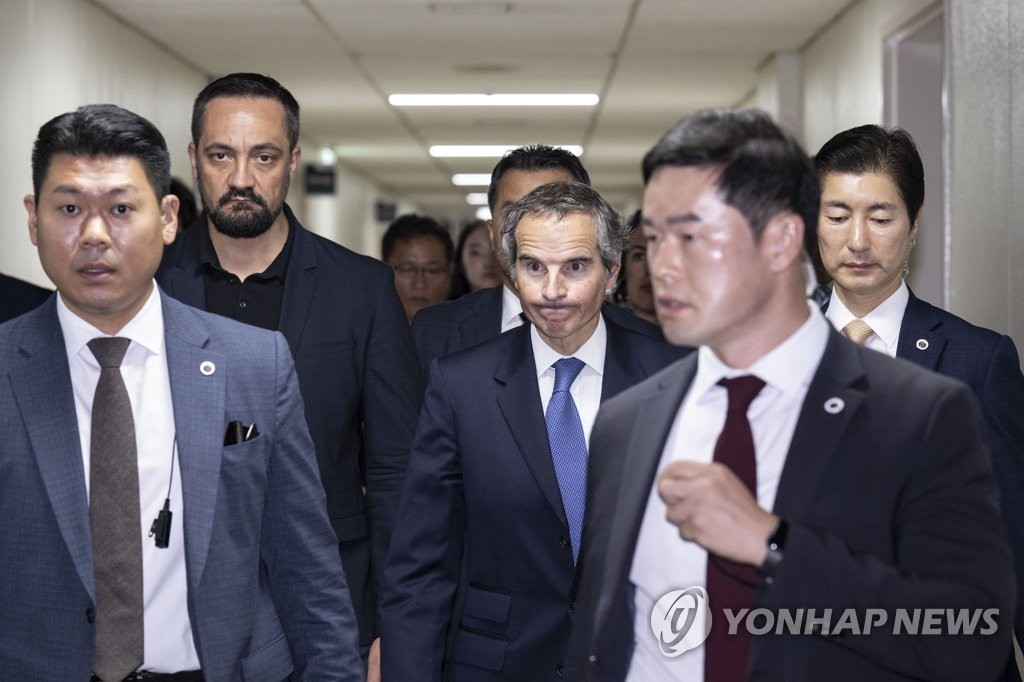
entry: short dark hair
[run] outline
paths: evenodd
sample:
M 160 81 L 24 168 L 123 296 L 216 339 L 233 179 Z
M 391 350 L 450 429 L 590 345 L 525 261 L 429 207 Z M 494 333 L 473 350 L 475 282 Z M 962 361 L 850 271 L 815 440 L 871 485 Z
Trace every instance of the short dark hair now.
M 566 150 L 545 145 L 539 144 L 516 148 L 507 153 L 495 166 L 491 174 L 491 179 L 487 194 L 489 208 L 494 215 L 499 181 L 506 172 L 513 170 L 528 171 L 526 172 L 563 169 L 568 172 L 576 182 L 586 185 L 592 184 L 589 175 L 577 156 Z
M 447 230 L 432 218 L 415 214 L 407 214 L 398 217 L 390 224 L 382 238 L 382 257 L 384 261 L 388 261 L 395 248 L 397 243 L 416 237 L 426 236 L 436 239 L 443 245 L 446 264 L 452 264 L 454 248 L 452 240 Z
M 507 264 L 507 275 L 512 282 L 516 281 L 516 262 L 518 251 L 515 235 L 519 223 L 527 216 L 549 216 L 558 222 L 570 214 L 584 214 L 591 218 L 594 224 L 598 248 L 606 274 L 610 274 L 614 266 L 619 264 L 627 239 L 623 224 L 618 214 L 596 190 L 582 183 L 574 182 L 554 182 L 539 186 L 520 199 L 508 204 L 501 232 L 500 248 Z
M 913 138 L 906 130 L 897 127 L 888 129 L 878 125 L 863 125 L 839 133 L 825 143 L 814 158 L 814 163 L 821 185 L 828 173 L 841 173 L 860 174 L 871 172 L 883 172 L 890 176 L 897 187 L 908 211 L 911 222 L 915 219 L 923 203 L 925 194 L 924 170 L 921 158 Z
M 742 213 L 757 237 L 773 217 L 783 212 L 794 212 L 804 221 L 804 247 L 809 254 L 817 245 L 816 231 L 820 192 L 812 163 L 797 141 L 773 122 L 767 113 L 759 110 L 709 109 L 685 117 L 672 127 L 644 157 L 642 167 L 644 182 L 648 182 L 655 171 L 664 166 L 709 168 L 717 170 L 717 186 L 725 203 Z
M 34 194 L 38 202 L 39 192 L 55 155 L 66 154 L 78 157 L 129 157 L 138 159 L 145 169 L 147 178 L 159 202 L 170 190 L 170 157 L 163 135 L 150 121 L 130 111 L 112 104 L 83 105 L 74 111 L 57 116 L 41 126 L 34 144 L 31 156 Z
M 297 146 L 300 132 L 300 117 L 299 104 L 288 90 L 272 77 L 254 73 L 233 73 L 217 79 L 207 85 L 197 96 L 193 105 L 191 124 L 192 143 L 198 144 L 202 128 L 206 108 L 210 101 L 219 97 L 266 98 L 278 101 L 285 111 L 286 129 L 290 152 Z

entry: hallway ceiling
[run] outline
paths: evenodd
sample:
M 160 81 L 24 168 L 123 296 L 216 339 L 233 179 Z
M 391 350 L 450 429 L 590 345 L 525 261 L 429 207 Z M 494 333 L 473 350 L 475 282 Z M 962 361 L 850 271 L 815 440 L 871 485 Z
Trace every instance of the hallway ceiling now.
M 466 193 L 484 189 L 453 186 L 453 173 L 489 173 L 497 159 L 430 158 L 427 147 L 438 144 L 582 144 L 584 161 L 596 188 L 621 209 L 635 205 L 641 194 L 640 159 L 664 131 L 680 117 L 699 108 L 740 104 L 755 90 L 759 68 L 777 51 L 799 50 L 851 3 L 845 0 L 93 0 L 211 78 L 233 71 L 257 71 L 274 76 L 293 92 L 302 107 L 303 161 L 316 163 L 321 146 L 334 148 L 340 163 L 429 214 L 445 218 L 470 217 L 476 209 L 465 204 Z M 553 92 L 598 93 L 601 103 L 593 107 L 396 108 L 387 103 L 389 93 L 483 93 Z

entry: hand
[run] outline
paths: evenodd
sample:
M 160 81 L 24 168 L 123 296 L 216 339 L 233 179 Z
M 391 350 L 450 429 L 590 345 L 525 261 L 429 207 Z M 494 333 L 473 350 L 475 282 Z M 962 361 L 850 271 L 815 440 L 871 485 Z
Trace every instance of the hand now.
M 378 636 L 372 643 L 368 654 L 367 669 L 367 682 L 381 682 L 380 659 L 380 639 Z
M 767 540 L 778 523 L 778 517 L 761 508 L 753 496 L 729 468 L 719 463 L 706 464 L 688 461 L 675 461 L 665 468 L 658 478 L 658 493 L 667 506 L 666 516 L 669 522 L 677 526 L 681 537 L 695 542 L 708 551 L 724 558 L 758 567 L 762 565 L 767 554 Z

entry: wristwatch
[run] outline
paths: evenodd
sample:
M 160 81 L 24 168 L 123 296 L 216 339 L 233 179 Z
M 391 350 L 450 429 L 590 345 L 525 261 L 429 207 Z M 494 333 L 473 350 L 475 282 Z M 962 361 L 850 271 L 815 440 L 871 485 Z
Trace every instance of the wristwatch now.
M 780 518 L 778 524 L 767 540 L 767 553 L 759 572 L 766 584 L 771 585 L 774 581 L 774 577 L 783 560 L 784 550 L 789 528 L 789 522 L 784 518 Z

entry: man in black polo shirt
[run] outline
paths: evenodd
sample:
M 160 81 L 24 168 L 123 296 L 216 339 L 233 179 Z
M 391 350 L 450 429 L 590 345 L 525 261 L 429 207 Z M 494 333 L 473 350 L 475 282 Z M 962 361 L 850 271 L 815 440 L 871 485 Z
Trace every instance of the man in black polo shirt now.
M 244 73 L 227 75 L 210 83 L 197 97 L 193 109 L 190 157 L 204 207 L 203 215 L 166 251 L 157 279 L 166 292 L 184 302 L 246 322 L 281 331 L 291 347 L 327 500 L 360 629 L 360 641 L 365 655 L 376 634 L 376 587 L 391 531 L 422 394 L 422 380 L 403 309 L 394 288 L 391 268 L 375 259 L 355 253 L 304 229 L 285 202 L 290 181 L 299 163 L 299 107 L 292 94 L 271 77 Z

